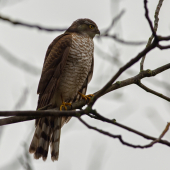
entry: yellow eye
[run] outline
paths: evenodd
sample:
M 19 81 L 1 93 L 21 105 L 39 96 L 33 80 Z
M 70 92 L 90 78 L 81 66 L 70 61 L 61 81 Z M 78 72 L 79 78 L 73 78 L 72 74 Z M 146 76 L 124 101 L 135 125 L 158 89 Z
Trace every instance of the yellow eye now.
M 89 25 L 90 30 L 91 29 L 94 29 L 94 26 L 93 25 Z

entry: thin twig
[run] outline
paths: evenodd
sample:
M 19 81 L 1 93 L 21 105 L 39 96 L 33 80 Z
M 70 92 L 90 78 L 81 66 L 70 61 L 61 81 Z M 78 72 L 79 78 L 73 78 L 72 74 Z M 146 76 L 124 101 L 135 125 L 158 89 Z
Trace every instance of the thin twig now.
M 138 45 L 136 46 L 146 44 L 146 42 L 144 41 L 136 42 L 138 41 L 129 41 L 118 38 L 117 35 L 103 34 L 102 34 L 97 38 L 106 37 L 111 38 L 118 42 L 122 44 L 131 45 Z
M 126 70 L 138 61 L 147 53 L 156 47 L 158 42 L 155 39 L 151 45 L 147 47 L 142 51 L 135 57 L 132 59 L 122 67 L 118 70 L 118 71 L 105 86 L 93 97 L 88 105 L 90 107 L 92 107 L 98 98 L 104 94 L 105 92 L 120 75 Z
M 165 128 L 159 137 L 159 138 L 156 139 L 149 144 L 144 146 L 144 148 L 148 148 L 153 146 L 155 144 L 159 142 L 167 132 L 169 129 L 170 123 L 168 122 Z
M 157 96 L 170 102 L 170 98 L 166 96 L 151 89 L 146 86 L 139 81 L 139 82 L 136 83 L 137 85 L 146 91 Z
M 158 18 L 159 14 L 163 1 L 164 0 L 159 0 L 155 13 L 154 17 L 155 17 L 154 23 L 154 27 L 153 27 L 150 19 L 149 18 L 148 14 L 147 1 L 145 0 L 144 2 L 145 6 L 144 4 L 145 8 L 145 15 L 150 25 L 152 32 L 152 34 L 147 43 L 146 47 L 150 45 L 154 37 L 154 34 L 156 34 L 158 26 L 159 18 L 159 16 Z M 140 71 L 143 71 L 144 63 L 146 56 L 147 55 L 144 55 L 141 61 L 140 66 Z
M 12 54 L 6 49 L 0 45 L 0 53 L 2 58 L 3 56 L 3 59 L 7 60 L 9 63 L 17 67 L 18 68 L 19 68 L 33 75 L 40 75 L 41 71 L 41 69 L 37 68 L 37 67 L 27 63 L 28 62 L 23 61 Z
M 92 118 L 105 122 L 109 123 L 113 125 L 115 125 L 130 132 L 134 133 L 146 139 L 153 140 L 157 140 L 157 138 L 153 137 L 138 131 L 129 127 L 119 123 L 115 120 L 112 120 L 105 117 L 98 113 L 94 110 L 90 111 L 93 113 L 91 114 L 86 114 Z M 170 144 L 169 142 L 164 140 L 160 140 L 159 143 L 164 144 L 168 146 L 170 146 L 169 144 Z
M 158 43 L 157 47 L 162 50 L 165 49 L 169 49 L 170 47 L 170 45 L 163 46 L 159 44 Z
M 146 148 L 146 145 L 142 146 L 143 145 L 137 145 L 131 144 L 123 140 L 121 135 L 115 135 L 105 131 L 89 125 L 89 124 L 79 117 L 78 118 L 80 121 L 81 122 L 87 127 L 90 129 L 92 129 L 102 134 L 110 137 L 119 139 L 120 142 L 124 145 L 134 148 L 142 148 L 140 149 Z M 162 141 L 163 143 L 162 144 L 165 144 L 166 142 L 167 147 L 168 146 L 170 146 L 170 143 L 166 141 L 165 142 L 165 143 L 164 142 L 164 141 L 160 139 L 156 142 L 158 142 Z M 154 138 L 155 140 L 157 139 L 155 138 Z
M 159 74 L 164 71 L 170 69 L 170 63 L 167 64 L 158 68 L 154 70 L 148 70 L 150 69 L 141 72 L 137 75 L 135 76 L 122 81 L 117 81 L 116 83 L 112 84 L 112 86 L 107 89 L 105 93 L 105 94 L 109 93 L 109 92 L 117 89 L 120 88 L 127 86 L 131 84 L 135 84 L 139 82 L 142 79 L 148 77 L 152 77 L 157 75 L 158 74 Z
M 35 24 L 34 26 L 34 24 L 30 24 L 18 21 L 14 21 L 8 18 L 1 15 L 0 14 L 0 19 L 4 21 L 8 22 L 14 25 L 18 25 L 30 28 L 37 28 L 37 29 L 51 32 L 56 31 L 64 31 L 68 28 L 53 28 L 55 29 L 50 28 L 46 28 Z
M 119 21 L 121 17 L 122 17 L 125 12 L 125 10 L 122 10 L 116 17 L 112 19 L 111 25 L 104 31 L 103 30 L 102 34 L 108 34 L 109 30 L 110 31 L 117 21 Z
M 156 38 L 157 36 L 155 31 L 151 20 L 149 16 L 149 11 L 147 5 L 148 1 L 146 0 L 144 0 L 144 6 L 145 12 L 145 16 L 149 24 L 151 30 L 154 37 Z

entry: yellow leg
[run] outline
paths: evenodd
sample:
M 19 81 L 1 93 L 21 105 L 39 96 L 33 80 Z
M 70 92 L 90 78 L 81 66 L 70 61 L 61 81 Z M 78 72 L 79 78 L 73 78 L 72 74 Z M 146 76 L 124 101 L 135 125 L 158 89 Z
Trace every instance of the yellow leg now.
M 85 95 L 79 92 L 78 92 L 82 98 L 86 100 L 90 100 L 94 95 L 93 94 Z
M 66 105 L 67 107 L 67 105 L 71 106 L 71 103 L 68 103 L 64 102 L 62 96 L 61 97 L 62 101 L 62 105 L 60 107 L 60 111 L 62 111 L 62 108 L 63 106 L 66 111 L 67 109 Z

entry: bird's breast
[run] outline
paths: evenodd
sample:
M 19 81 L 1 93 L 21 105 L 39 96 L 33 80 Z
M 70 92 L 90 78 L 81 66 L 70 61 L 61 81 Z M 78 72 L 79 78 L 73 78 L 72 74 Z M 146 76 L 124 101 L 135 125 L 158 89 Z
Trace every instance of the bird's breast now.
M 82 36 L 76 35 L 73 34 L 72 39 L 72 45 L 70 49 L 70 52 L 60 79 L 59 86 L 58 86 L 64 100 L 68 100 L 73 99 L 78 92 L 81 88 L 86 79 L 91 68 L 93 55 L 94 47 L 93 40 L 90 38 L 86 36 Z

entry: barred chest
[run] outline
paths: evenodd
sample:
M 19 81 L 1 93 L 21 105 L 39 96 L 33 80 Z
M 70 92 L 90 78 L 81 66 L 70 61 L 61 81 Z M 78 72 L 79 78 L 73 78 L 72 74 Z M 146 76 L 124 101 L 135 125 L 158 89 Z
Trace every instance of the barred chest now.
M 59 86 L 58 86 L 64 100 L 70 100 L 74 98 L 83 85 L 86 79 L 91 68 L 93 55 L 94 48 L 94 44 L 92 39 L 88 36 L 75 34 L 72 34 L 72 44 L 68 58 L 60 80 Z

